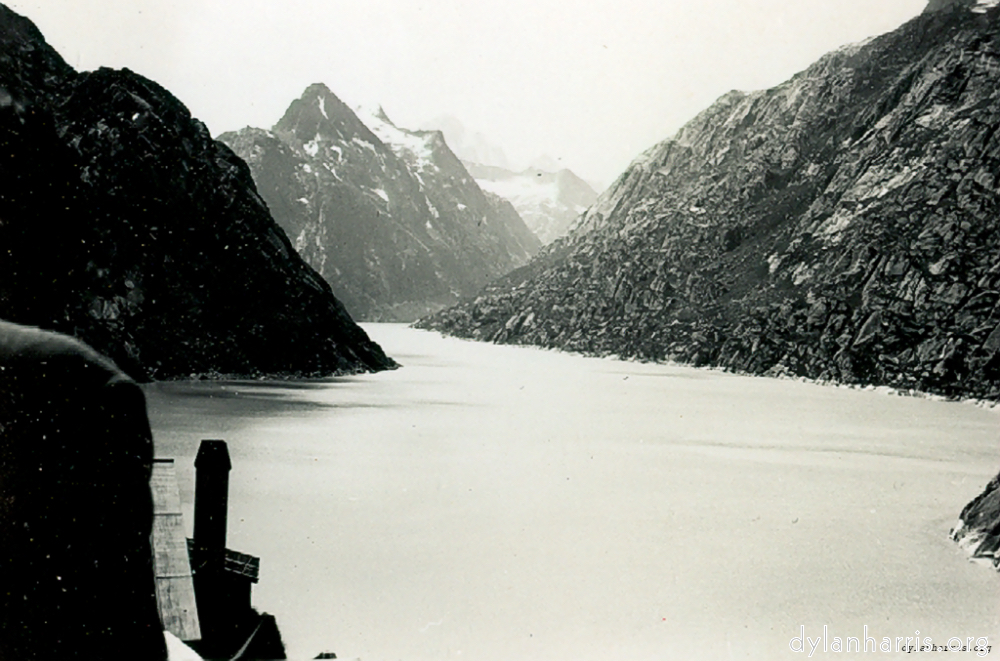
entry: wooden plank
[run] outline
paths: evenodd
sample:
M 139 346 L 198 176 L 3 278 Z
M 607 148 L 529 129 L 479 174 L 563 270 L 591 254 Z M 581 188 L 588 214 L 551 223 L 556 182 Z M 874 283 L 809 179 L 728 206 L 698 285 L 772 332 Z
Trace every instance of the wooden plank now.
M 197 612 L 194 602 L 190 576 L 186 577 L 166 578 L 158 577 L 156 583 L 157 600 L 160 605 L 161 617 L 164 629 L 183 641 L 193 641 L 201 639 L 201 635 Z
M 191 576 L 192 574 L 183 527 L 183 521 L 181 515 L 167 514 L 154 515 L 153 530 L 153 539 L 154 565 L 157 576 L 168 577 Z
M 173 460 L 157 460 L 154 463 L 150 482 L 154 507 L 153 534 L 153 555 L 158 605 L 164 628 L 182 641 L 195 641 L 201 638 L 192 574 L 181 510 L 179 492 Z
M 182 514 L 181 503 L 174 464 L 172 459 L 156 459 L 153 464 L 153 468 L 150 480 L 150 484 L 154 503 L 154 513 L 173 514 Z

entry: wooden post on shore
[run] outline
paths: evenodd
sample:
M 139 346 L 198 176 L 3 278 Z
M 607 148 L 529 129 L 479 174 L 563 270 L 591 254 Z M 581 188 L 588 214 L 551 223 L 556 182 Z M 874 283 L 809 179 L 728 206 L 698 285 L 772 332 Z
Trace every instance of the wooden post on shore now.
M 226 442 L 221 440 L 202 440 L 195 461 L 196 477 L 194 521 L 194 545 L 202 552 L 212 555 L 224 553 L 226 547 L 228 504 L 229 473 L 232 466 L 227 447 Z

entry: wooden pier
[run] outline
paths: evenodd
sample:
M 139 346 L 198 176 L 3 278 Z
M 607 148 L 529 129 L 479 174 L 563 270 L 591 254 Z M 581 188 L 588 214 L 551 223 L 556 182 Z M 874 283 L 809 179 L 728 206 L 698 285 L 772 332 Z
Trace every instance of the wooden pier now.
M 150 480 L 154 507 L 153 532 L 153 549 L 157 599 L 164 629 L 183 641 L 196 641 L 201 639 L 201 633 L 192 573 L 183 521 L 179 491 L 173 459 L 155 459 Z
M 194 538 L 186 538 L 178 484 L 173 459 L 155 459 L 150 483 L 154 502 L 153 548 L 157 600 L 164 629 L 189 645 L 207 659 L 245 660 L 285 659 L 284 649 L 274 616 L 259 613 L 251 606 L 252 585 L 258 582 L 260 562 L 258 557 L 226 548 L 228 505 L 228 474 L 232 467 L 226 443 L 220 440 L 208 440 L 201 443 L 195 463 L 196 473 Z

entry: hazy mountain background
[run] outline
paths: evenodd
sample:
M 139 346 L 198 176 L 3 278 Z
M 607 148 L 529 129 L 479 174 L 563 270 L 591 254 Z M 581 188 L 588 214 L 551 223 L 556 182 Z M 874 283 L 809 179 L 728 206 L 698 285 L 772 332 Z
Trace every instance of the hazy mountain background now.
M 533 158 L 529 164 L 515 165 L 506 156 L 502 148 L 491 142 L 484 134 L 467 130 L 461 121 L 451 115 L 442 115 L 423 124 L 424 128 L 441 131 L 450 145 L 483 190 L 489 191 L 510 202 L 531 230 L 545 244 L 565 235 L 573 222 L 598 197 L 595 188 L 604 189 L 600 184 L 591 184 L 583 180 L 553 157 L 543 154 Z

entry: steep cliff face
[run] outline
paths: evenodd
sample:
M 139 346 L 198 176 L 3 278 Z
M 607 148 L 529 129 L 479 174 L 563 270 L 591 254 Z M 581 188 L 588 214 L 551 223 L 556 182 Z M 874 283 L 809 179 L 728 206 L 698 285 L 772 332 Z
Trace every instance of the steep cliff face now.
M 569 170 L 564 169 L 553 172 L 532 167 L 520 172 L 515 172 L 505 168 L 466 162 L 466 167 L 481 188 L 509 201 L 527 225 L 543 244 L 547 244 L 567 234 L 572 224 L 597 198 L 597 194 L 592 187 Z
M 770 91 L 727 94 L 673 137 L 642 154 L 582 218 L 567 238 L 548 247 L 530 265 L 489 286 L 478 298 L 424 321 L 422 325 L 473 338 L 718 366 L 759 374 L 786 374 L 937 392 L 955 396 L 1000 397 L 1000 97 L 1000 10 L 986 4 L 957 3 L 919 16 L 893 33 L 829 54 L 807 70 Z
M 445 143 L 439 132 L 409 131 L 396 127 L 381 110 L 360 117 L 321 84 L 309 87 L 270 132 L 251 128 L 219 136 L 249 163 L 260 192 L 302 256 L 323 276 L 355 317 L 371 320 L 408 320 L 450 304 L 482 287 L 487 281 L 525 263 L 540 245 L 513 209 L 484 195 Z
M 4 148 L 0 175 L 0 317 L 69 333 L 81 338 L 139 378 L 168 378 L 195 374 L 274 375 L 313 375 L 383 369 L 394 364 L 353 322 L 322 279 L 299 258 L 257 194 L 248 167 L 225 146 L 211 139 L 204 125 L 164 88 L 127 70 L 76 73 L 46 43 L 31 22 L 0 5 L 0 135 Z

